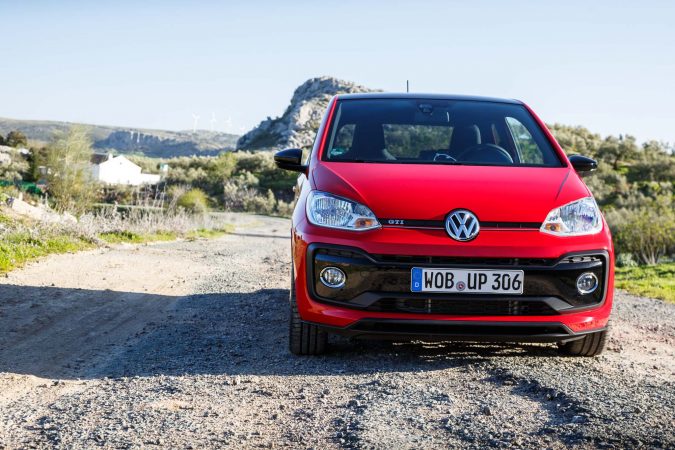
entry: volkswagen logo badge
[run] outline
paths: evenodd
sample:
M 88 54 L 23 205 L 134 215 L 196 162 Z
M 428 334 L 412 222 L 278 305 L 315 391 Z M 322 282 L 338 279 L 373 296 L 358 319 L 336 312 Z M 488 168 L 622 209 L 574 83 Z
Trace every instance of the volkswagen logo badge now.
M 458 241 L 464 242 L 472 240 L 478 235 L 480 228 L 479 222 L 476 216 L 468 210 L 459 209 L 450 212 L 446 218 L 445 223 L 445 229 L 450 237 Z

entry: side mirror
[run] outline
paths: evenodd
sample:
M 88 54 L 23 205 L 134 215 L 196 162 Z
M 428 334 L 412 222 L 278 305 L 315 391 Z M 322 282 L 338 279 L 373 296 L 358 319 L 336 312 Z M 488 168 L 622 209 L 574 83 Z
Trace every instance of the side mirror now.
M 584 156 L 578 155 L 572 155 L 568 158 L 576 172 L 583 174 L 592 172 L 596 170 L 598 165 L 596 161 L 590 158 Z
M 302 149 L 288 149 L 277 152 L 274 157 L 275 162 L 278 168 L 293 171 L 305 173 L 307 172 L 307 166 L 302 164 Z

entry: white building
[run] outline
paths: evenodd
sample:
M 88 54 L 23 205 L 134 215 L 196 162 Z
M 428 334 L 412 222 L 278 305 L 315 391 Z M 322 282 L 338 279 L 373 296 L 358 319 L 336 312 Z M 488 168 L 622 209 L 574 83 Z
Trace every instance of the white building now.
M 150 184 L 150 185 L 159 183 L 160 179 L 160 175 L 154 174 L 147 174 L 141 173 L 141 167 L 135 164 L 122 155 L 117 156 L 109 155 L 95 155 L 92 159 L 92 174 L 95 181 L 107 184 L 130 185 L 136 186 Z

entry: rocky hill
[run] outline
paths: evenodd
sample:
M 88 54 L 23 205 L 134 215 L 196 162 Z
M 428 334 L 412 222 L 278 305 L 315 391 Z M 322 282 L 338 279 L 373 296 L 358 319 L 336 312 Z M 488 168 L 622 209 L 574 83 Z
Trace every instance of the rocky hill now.
M 199 130 L 195 133 L 188 131 L 172 131 L 117 127 L 93 125 L 86 125 L 89 129 L 96 149 L 103 150 L 114 150 L 121 153 L 139 153 L 153 157 L 165 157 L 197 155 L 215 155 L 221 152 L 234 149 L 238 136 L 232 134 Z M 25 134 L 29 139 L 39 144 L 48 142 L 56 131 L 62 131 L 75 124 L 67 122 L 23 120 L 0 118 L 0 134 L 6 135 L 10 130 L 18 130 Z
M 237 149 L 249 150 L 287 148 L 306 148 L 312 145 L 317 130 L 328 103 L 332 96 L 337 94 L 371 92 L 375 90 L 354 83 L 330 77 L 316 77 L 308 80 L 296 89 L 289 105 L 281 117 L 273 118 L 269 117 L 252 130 L 241 137 L 237 143 Z

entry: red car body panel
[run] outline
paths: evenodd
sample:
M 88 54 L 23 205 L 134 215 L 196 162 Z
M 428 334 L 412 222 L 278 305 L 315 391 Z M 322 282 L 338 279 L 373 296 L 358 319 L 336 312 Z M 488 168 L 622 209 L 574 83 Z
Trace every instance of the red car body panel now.
M 610 232 L 603 218 L 602 232 L 593 235 L 560 237 L 534 230 L 500 229 L 482 229 L 478 237 L 468 243 L 451 240 L 444 230 L 387 227 L 359 232 L 331 229 L 310 224 L 306 218 L 305 204 L 309 190 L 320 190 L 348 198 L 368 206 L 377 217 L 443 220 L 449 211 L 458 208 L 468 208 L 483 222 L 543 222 L 550 210 L 591 194 L 572 166 L 566 155 L 541 120 L 528 108 L 565 165 L 559 168 L 421 165 L 333 162 L 321 161 L 321 155 L 326 143 L 328 131 L 339 97 L 333 98 L 323 120 L 309 161 L 307 177 L 301 175 L 299 196 L 292 220 L 292 251 L 298 311 L 303 320 L 332 327 L 344 328 L 362 319 L 431 319 L 445 321 L 515 322 L 560 323 L 577 333 L 606 327 L 612 306 L 614 278 L 613 260 L 614 256 Z M 357 248 L 371 254 L 505 258 L 557 258 L 570 253 L 589 251 L 605 251 L 609 259 L 605 298 L 601 304 L 590 309 L 552 316 L 461 316 L 374 312 L 340 307 L 315 300 L 308 288 L 306 255 L 309 245 L 315 243 L 330 244 Z
M 541 169 L 529 167 L 501 167 L 428 165 L 382 164 L 370 163 L 365 167 L 358 163 L 322 162 L 313 171 L 314 189 L 325 191 L 342 196 L 369 206 L 376 216 L 386 218 L 429 219 L 443 220 L 450 210 L 467 206 L 466 198 L 470 198 L 470 210 L 482 221 L 494 222 L 501 221 L 542 222 L 551 209 L 550 204 L 559 201 L 561 205 L 590 195 L 588 190 L 570 167 Z

